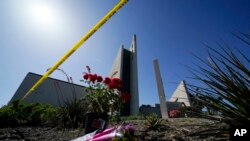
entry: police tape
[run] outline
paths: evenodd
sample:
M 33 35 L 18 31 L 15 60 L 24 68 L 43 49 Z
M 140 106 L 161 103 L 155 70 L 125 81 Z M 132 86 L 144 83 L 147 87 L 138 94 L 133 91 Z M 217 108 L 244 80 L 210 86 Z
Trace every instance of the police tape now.
M 56 69 L 80 47 L 85 41 L 89 38 L 104 24 L 121 8 L 129 1 L 127 0 L 120 0 L 120 2 L 111 10 L 91 29 L 73 46 L 60 60 L 51 68 L 33 85 L 29 90 L 21 99 L 22 100 L 24 99 L 29 95 L 38 87 L 47 79 L 49 75 L 53 73 Z

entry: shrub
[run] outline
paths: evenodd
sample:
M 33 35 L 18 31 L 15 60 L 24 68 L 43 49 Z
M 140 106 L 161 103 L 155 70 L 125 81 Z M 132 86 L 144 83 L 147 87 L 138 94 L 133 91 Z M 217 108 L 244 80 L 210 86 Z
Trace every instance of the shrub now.
M 40 125 L 50 122 L 52 118 L 53 118 L 55 114 L 55 110 L 52 106 L 48 105 L 44 105 L 36 103 L 31 103 L 29 104 L 21 102 L 18 100 L 14 101 L 13 101 L 10 105 L 2 107 L 0 110 L 0 127 L 9 127 L 27 125 L 33 126 Z
M 6 106 L 5 106 L 1 108 L 0 111 L 0 127 L 10 127 L 18 125 L 18 121 L 17 114 L 13 109 L 10 108 L 12 107 Z
M 221 51 L 208 47 L 208 59 L 207 61 L 198 57 L 198 58 L 205 66 L 198 66 L 198 70 L 193 71 L 194 78 L 199 81 L 202 82 L 203 86 L 195 86 L 189 85 L 189 90 L 193 95 L 197 94 L 197 89 L 199 90 L 198 93 L 199 98 L 198 101 L 202 103 L 206 108 L 209 114 L 215 114 L 220 117 L 218 119 L 222 120 L 231 124 L 250 125 L 250 109 L 249 105 L 250 101 L 250 70 L 249 72 L 250 64 L 250 59 L 248 55 L 238 50 L 235 51 L 231 49 L 226 44 L 226 47 L 221 46 Z M 240 34 L 239 38 L 250 46 L 250 34 Z M 216 117 L 208 115 L 204 117 L 211 117 L 216 118 Z

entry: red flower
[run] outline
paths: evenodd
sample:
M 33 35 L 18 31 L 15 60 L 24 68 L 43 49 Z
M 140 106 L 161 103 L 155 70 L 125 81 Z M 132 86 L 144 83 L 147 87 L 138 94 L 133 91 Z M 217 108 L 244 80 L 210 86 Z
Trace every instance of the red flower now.
M 97 76 L 97 82 L 102 82 L 103 80 L 104 79 L 100 76 Z
M 97 79 L 97 75 L 96 74 L 92 75 L 94 74 L 89 74 L 89 79 L 91 82 L 95 82 Z
M 112 78 L 111 82 L 117 85 L 118 87 L 118 85 L 122 85 L 122 80 L 118 78 Z
M 85 73 L 83 76 L 84 79 L 87 80 L 88 80 L 89 76 L 89 74 Z
M 109 89 L 115 89 L 116 87 L 117 86 L 113 83 L 109 83 L 108 85 Z
M 118 89 L 120 92 L 122 89 L 122 80 L 118 78 L 112 78 L 111 80 L 111 84 L 112 82 L 115 86 L 115 89 Z
M 111 82 L 111 79 L 107 77 L 106 77 L 103 82 L 104 83 L 107 85 Z
M 178 110 L 172 110 L 169 112 L 169 116 L 172 118 L 176 118 L 181 116 L 181 112 Z
M 121 96 L 122 103 L 126 103 L 130 101 L 131 97 L 132 96 L 128 93 L 122 93 Z

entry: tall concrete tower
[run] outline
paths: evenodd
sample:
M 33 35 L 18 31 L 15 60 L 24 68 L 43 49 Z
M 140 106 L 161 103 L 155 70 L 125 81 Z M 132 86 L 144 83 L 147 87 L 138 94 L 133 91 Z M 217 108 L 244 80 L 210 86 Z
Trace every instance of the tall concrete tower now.
M 139 103 L 138 84 L 138 76 L 137 57 L 137 52 L 136 35 L 134 35 L 132 41 L 131 45 L 130 50 L 125 49 L 123 45 L 120 48 L 118 52 L 115 60 L 112 67 L 110 76 L 114 74 L 114 72 L 118 72 L 113 76 L 122 79 L 123 83 L 124 90 L 130 93 L 131 94 L 131 98 L 130 102 L 127 103 L 122 110 L 122 115 L 134 115 L 138 114 L 139 110 Z
M 153 62 L 155 71 L 155 75 L 157 84 L 158 92 L 160 103 L 160 107 L 162 118 L 165 119 L 169 118 L 167 113 L 166 100 L 164 91 L 163 84 L 161 77 L 159 66 L 159 64 L 157 59 L 156 58 Z

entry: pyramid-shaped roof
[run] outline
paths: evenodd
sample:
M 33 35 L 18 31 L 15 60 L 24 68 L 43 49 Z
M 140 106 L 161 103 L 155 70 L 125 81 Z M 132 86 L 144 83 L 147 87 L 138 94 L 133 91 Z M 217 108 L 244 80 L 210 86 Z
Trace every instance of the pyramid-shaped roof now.
M 172 102 L 182 102 L 186 105 L 184 106 L 191 106 L 190 98 L 187 90 L 186 85 L 184 80 L 182 80 L 175 91 L 174 92 L 172 96 L 169 101 Z

